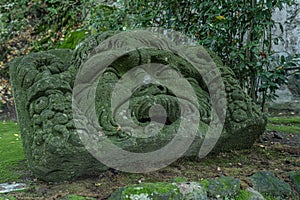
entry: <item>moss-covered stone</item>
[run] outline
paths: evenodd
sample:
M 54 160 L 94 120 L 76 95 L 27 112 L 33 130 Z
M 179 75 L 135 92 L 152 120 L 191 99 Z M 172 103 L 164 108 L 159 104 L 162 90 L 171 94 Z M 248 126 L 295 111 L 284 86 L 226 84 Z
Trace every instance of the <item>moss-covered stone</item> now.
M 171 200 L 175 199 L 180 200 L 217 200 L 221 199 L 240 200 L 265 200 L 262 194 L 252 188 L 248 188 L 245 190 L 240 190 L 239 180 L 232 177 L 222 177 L 215 180 L 204 180 L 200 183 L 194 182 L 179 182 L 171 183 L 167 182 L 149 183 L 144 183 L 126 186 L 118 189 L 110 195 L 109 200 L 135 200 L 133 199 L 142 200 L 160 200 L 162 199 Z M 276 199 L 276 198 L 269 196 L 265 199 Z M 214 192 L 213 196 L 211 192 Z
M 253 183 L 253 188 L 262 194 L 272 196 L 278 198 L 283 198 L 288 197 L 292 194 L 292 190 L 289 184 L 275 176 L 273 173 L 266 171 L 262 171 L 256 173 L 250 177 Z
M 34 53 L 14 61 L 11 65 L 10 72 L 17 112 L 21 130 L 24 152 L 28 161 L 29 168 L 33 173 L 37 177 L 50 182 L 69 180 L 86 173 L 107 169 L 107 167 L 97 161 L 94 157 L 90 155 L 82 144 L 76 132 L 75 127 L 72 121 L 72 110 L 71 106 L 72 94 L 72 86 L 68 80 L 69 74 L 67 71 L 70 65 L 72 53 L 70 50 L 53 50 L 46 52 Z
M 257 191 L 252 188 L 247 188 L 245 191 L 246 194 L 247 192 L 249 196 L 247 197 L 249 198 L 240 198 L 240 200 L 244 200 L 242 199 L 249 200 L 265 200 L 265 199 L 262 194 L 261 194 Z
M 210 180 L 207 188 L 208 192 L 208 195 L 213 198 L 218 198 L 233 197 L 237 195 L 239 193 L 240 189 L 240 181 L 237 179 L 233 177 L 228 177 L 222 176 L 222 177 L 215 179 Z
M 289 176 L 293 183 L 294 187 L 296 190 L 299 196 L 300 196 L 300 171 L 295 171 L 297 172 L 291 172 L 290 171 Z
M 192 200 L 196 199 L 201 200 L 208 200 L 207 193 L 201 186 L 199 183 L 192 182 L 188 183 L 145 183 L 137 185 L 133 185 L 127 186 L 116 191 L 110 196 L 109 200 L 135 200 L 133 199 L 139 200 L 143 199 L 147 200 Z
M 204 48 L 180 46 L 179 49 L 189 49 L 191 53 L 195 53 L 203 57 L 201 67 L 196 68 L 184 58 L 171 51 L 161 48 L 173 46 L 167 41 L 159 40 L 149 34 L 143 38 L 133 38 L 129 35 L 118 39 L 116 43 L 107 44 L 121 48 L 130 43 L 133 47 L 136 43 L 151 44 L 153 48 L 143 48 L 135 49 L 119 57 L 107 67 L 98 83 L 95 98 L 95 104 L 97 119 L 103 130 L 103 134 L 122 149 L 138 153 L 155 151 L 169 143 L 175 135 L 182 120 L 178 106 L 178 98 L 174 97 L 173 91 L 161 85 L 151 83 L 135 89 L 129 101 L 129 116 L 135 121 L 135 126 L 118 124 L 116 120 L 120 115 L 111 112 L 111 101 L 114 87 L 128 71 L 137 66 L 153 63 L 166 65 L 177 71 L 192 87 L 195 92 L 199 106 L 189 105 L 199 111 L 200 120 L 195 139 L 185 154 L 187 156 L 197 156 L 211 120 L 211 101 L 208 86 L 218 91 L 219 86 L 213 81 L 206 83 L 201 75 L 211 73 L 211 66 L 216 63 L 224 82 L 227 98 L 228 106 L 224 129 L 213 151 L 217 152 L 235 149 L 250 148 L 254 142 L 265 130 L 266 119 L 249 97 L 243 92 L 234 76 L 233 72 L 227 67 L 223 66 L 219 58 L 211 52 L 207 53 Z M 104 47 L 100 45 L 103 41 L 114 36 L 116 32 L 107 32 L 96 34 L 82 42 L 74 52 L 67 50 L 52 50 L 47 52 L 33 53 L 18 59 L 11 63 L 10 70 L 11 79 L 21 130 L 25 154 L 28 160 L 29 167 L 37 177 L 47 181 L 58 181 L 69 180 L 91 172 L 106 170 L 106 166 L 95 159 L 86 149 L 76 130 L 74 123 L 72 105 L 72 97 L 75 79 L 82 66 L 89 58 L 100 54 Z M 155 104 L 159 104 L 165 109 L 167 117 L 159 134 L 143 137 L 135 137 L 132 132 L 136 131 L 136 126 L 145 127 L 150 123 L 149 111 Z M 86 115 L 78 120 L 84 132 L 88 123 Z M 94 78 L 94 72 L 87 70 L 86 75 L 87 82 Z M 93 105 L 89 105 L 83 113 L 90 115 Z M 161 113 L 155 116 L 159 121 Z M 173 79 L 179 79 L 173 76 L 166 78 Z M 191 114 L 196 116 L 196 112 L 192 111 Z M 126 95 L 119 93 L 119 97 Z M 187 99 L 183 95 L 182 99 Z M 94 136 L 99 138 L 99 134 Z
M 142 199 L 182 199 L 183 194 L 180 194 L 179 188 L 174 185 L 171 183 L 146 183 L 144 184 L 127 186 L 118 190 L 111 195 L 109 199 L 112 200 L 123 200 Z
M 207 200 L 209 199 L 207 194 L 207 190 L 198 183 L 194 182 L 185 182 L 180 183 L 173 183 L 180 189 L 180 193 L 183 194 L 183 199 L 186 200 L 192 200 L 196 199 L 201 200 Z

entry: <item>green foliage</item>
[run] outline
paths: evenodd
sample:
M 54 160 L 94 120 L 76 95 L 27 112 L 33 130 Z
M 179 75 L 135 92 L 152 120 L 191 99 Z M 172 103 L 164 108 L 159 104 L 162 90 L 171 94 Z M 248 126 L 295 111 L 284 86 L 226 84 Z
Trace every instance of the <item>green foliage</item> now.
M 287 72 L 291 66 L 299 65 L 293 61 L 291 56 L 283 57 L 285 56 L 278 57 L 272 49 L 272 45 L 284 40 L 280 36 L 276 37 L 272 35 L 272 28 L 278 27 L 283 31 L 283 26 L 275 22 L 272 18 L 272 14 L 275 9 L 282 9 L 285 3 L 289 5 L 293 4 L 294 0 L 286 0 L 274 1 L 266 0 L 262 1 L 254 0 L 228 0 L 198 1 L 194 0 L 182 1 L 173 0 L 167 1 L 153 0 L 155 1 L 146 1 L 136 0 L 130 1 L 120 0 L 112 5 L 100 4 L 95 1 L 87 5 L 90 12 L 89 18 L 85 21 L 85 25 L 90 28 L 92 32 L 110 30 L 125 30 L 137 28 L 152 27 L 160 27 L 180 31 L 199 41 L 200 44 L 209 48 L 218 54 L 222 58 L 224 63 L 233 69 L 240 81 L 240 85 L 253 99 L 257 103 L 261 103 L 263 110 L 265 102 L 269 99 L 271 100 L 275 98 L 275 91 L 282 84 L 286 82 Z
M 9 0 L 7 1 L 0 1 L 0 44 L 2 45 L 4 41 L 11 37 L 11 36 L 19 34 L 23 30 L 22 27 L 27 23 L 25 15 L 26 15 L 26 4 L 30 1 L 28 0 L 19 0 L 21 1 L 13 0 Z
M 0 84 L 0 100 L 5 106 L 9 110 L 13 104 L 13 100 L 10 89 L 8 69 L 8 63 L 16 57 L 22 56 L 27 54 L 31 51 L 40 51 L 59 47 L 63 43 L 65 35 L 72 31 L 80 28 L 83 17 L 83 6 L 85 0 L 80 1 L 78 0 L 11 0 L 3 1 L 0 1 Z
M 55 43 L 60 43 L 59 39 L 63 38 L 64 32 L 74 29 L 74 26 L 79 26 L 83 18 L 83 5 L 86 1 L 70 0 L 19 0 L 21 1 L 14 0 L 0 1 L 0 41 L 2 53 L 0 56 L 0 60 L 6 60 L 6 56 L 9 52 L 6 46 L 6 42 L 16 37 L 23 37 L 22 40 L 29 40 L 30 35 L 35 35 L 34 46 L 39 50 L 52 49 L 50 48 L 57 47 Z
M 68 0 L 32 0 L 31 3 L 32 7 L 31 7 L 30 11 L 41 15 L 41 19 L 39 29 L 40 31 L 44 29 L 48 29 L 50 25 L 54 25 L 58 27 L 63 26 L 66 24 L 70 25 L 74 23 L 78 23 L 81 19 L 81 15 L 80 15 L 82 8 L 82 4 L 86 1 Z
M 21 37 L 21 46 L 33 45 L 35 51 L 39 51 L 59 47 L 59 46 L 74 48 L 76 39 L 69 44 L 63 41 L 65 34 L 68 41 L 68 35 L 72 35 L 71 31 L 79 28 L 83 22 L 85 29 L 89 29 L 92 34 L 99 31 L 116 30 L 125 30 L 146 27 L 160 27 L 180 31 L 195 39 L 218 54 L 226 65 L 232 68 L 239 79 L 242 87 L 257 103 L 261 103 L 263 109 L 265 102 L 276 97 L 275 91 L 282 84 L 286 82 L 288 72 L 299 73 L 299 59 L 300 55 L 296 55 L 297 59 L 292 55 L 278 56 L 272 49 L 272 45 L 283 41 L 281 36 L 272 36 L 272 27 L 283 29 L 282 25 L 275 22 L 270 16 L 275 9 L 282 9 L 285 2 L 290 5 L 295 1 L 289 0 L 272 1 L 268 0 L 261 1 L 255 0 L 224 0 L 200 1 L 192 0 L 182 1 L 172 0 L 166 1 L 156 0 L 152 1 L 138 0 L 127 1 L 123 0 L 118 0 L 113 4 L 100 4 L 98 0 L 8 0 L 0 2 L 0 51 L 4 53 L 0 54 L 0 59 L 8 63 L 11 59 L 10 54 L 15 55 L 6 43 L 16 37 Z M 8 78 L 8 71 L 6 65 L 0 62 L 0 76 Z M 27 53 L 17 53 L 17 57 Z M 34 39 L 30 42 L 32 35 L 34 35 Z
M 75 0 L 31 0 L 30 13 L 37 13 L 33 17 L 38 21 L 35 25 L 36 32 L 42 36 L 39 40 L 33 42 L 36 51 L 46 50 L 59 47 L 64 40 L 65 34 L 68 35 L 76 29 L 75 27 L 80 25 L 83 18 L 83 7 L 85 0 L 81 1 Z
M 0 153 L 1 157 L 0 164 L 0 183 L 10 181 L 14 181 L 18 179 L 21 175 L 21 171 L 24 170 L 24 163 L 20 163 L 24 161 L 24 155 L 22 147 L 22 143 L 19 132 L 19 128 L 17 124 L 10 122 L 0 122 Z

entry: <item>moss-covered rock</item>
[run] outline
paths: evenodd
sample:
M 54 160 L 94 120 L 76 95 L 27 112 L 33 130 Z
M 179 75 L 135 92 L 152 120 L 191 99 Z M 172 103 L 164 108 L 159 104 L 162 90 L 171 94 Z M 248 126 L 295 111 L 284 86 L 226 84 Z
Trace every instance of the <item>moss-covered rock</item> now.
M 290 171 L 289 176 L 293 183 L 294 187 L 296 190 L 299 196 L 300 196 L 300 171 L 295 171 L 297 172 L 291 172 Z
M 201 186 L 199 183 L 192 182 L 188 183 L 145 183 L 137 185 L 133 185 L 127 186 L 116 191 L 110 196 L 109 200 L 142 200 L 140 199 L 149 200 L 191 200 L 195 199 L 204 200 L 208 200 L 207 193 Z
M 207 188 L 208 192 L 208 195 L 213 198 L 218 198 L 233 197 L 237 195 L 239 193 L 240 189 L 240 181 L 237 179 L 233 177 L 229 177 L 223 176 L 222 177 L 215 179 L 210 180 Z
M 257 191 L 252 188 L 248 188 L 245 190 L 241 190 L 239 196 L 238 195 L 237 200 L 265 200 L 265 199 L 262 194 L 261 194 Z
M 221 199 L 244 200 L 265 200 L 265 198 L 258 192 L 251 188 L 244 190 L 240 190 L 239 180 L 232 177 L 221 177 L 221 178 L 210 180 L 204 180 L 200 183 L 194 182 L 168 183 L 170 182 L 146 183 L 131 185 L 118 189 L 111 194 L 109 200 L 132 200 L 136 199 L 139 200 L 143 199 L 152 200 L 162 200 L 160 199 L 169 200 L 177 199 L 180 200 L 217 200 Z
M 186 102 L 190 110 L 188 114 L 198 120 L 195 139 L 187 147 L 186 156 L 197 156 L 212 119 L 212 100 L 208 87 L 217 92 L 219 87 L 215 79 L 205 82 L 206 77 L 200 75 L 213 76 L 212 67 L 216 65 L 221 74 L 225 86 L 227 101 L 227 110 L 224 129 L 213 151 L 217 152 L 235 149 L 250 148 L 254 142 L 265 130 L 266 119 L 249 97 L 242 91 L 232 71 L 227 67 L 223 66 L 219 58 L 201 47 L 178 46 L 182 50 L 189 50 L 188 56 L 195 54 L 195 58 L 200 59 L 201 65 L 196 67 L 172 50 L 174 44 L 166 40 L 159 39 L 147 32 L 141 37 L 134 38 L 130 33 L 126 34 L 114 41 L 103 44 L 104 40 L 113 38 L 116 33 L 112 32 L 98 33 L 82 42 L 74 52 L 67 50 L 52 50 L 47 52 L 33 53 L 18 59 L 11 63 L 10 72 L 25 153 L 28 160 L 29 167 L 37 177 L 47 181 L 60 181 L 72 179 L 84 174 L 106 170 L 106 166 L 94 158 L 86 148 L 76 129 L 96 140 L 107 138 L 114 144 L 125 150 L 138 153 L 152 152 L 161 148 L 170 142 L 177 132 L 182 121 L 181 111 L 178 107 L 180 99 Z M 170 67 L 182 76 L 172 74 L 164 78 L 175 83 L 182 79 L 186 80 L 195 92 L 198 103 L 189 102 L 189 95 L 184 95 L 177 97 L 168 87 L 153 83 L 147 84 L 134 89 L 130 98 L 116 106 L 112 113 L 112 98 L 115 87 L 129 71 L 135 67 L 143 65 L 145 72 L 150 62 Z M 90 58 L 100 56 L 104 51 L 104 56 L 100 57 L 104 63 L 110 54 L 109 48 L 114 47 L 126 49 L 128 44 L 134 47 L 137 44 L 146 44 L 147 48 L 135 48 L 120 56 L 113 62 L 108 65 L 97 84 L 95 99 L 95 105 L 86 105 L 79 119 L 75 119 L 80 128 L 74 124 L 73 111 L 78 104 L 86 104 L 90 93 L 86 93 L 86 101 L 82 98 L 74 100 L 74 83 L 79 72 L 86 75 L 82 83 L 97 79 L 97 69 L 89 69 L 85 71 L 81 68 Z M 102 129 L 99 133 L 90 133 L 89 129 L 92 125 L 89 118 L 93 113 L 95 107 L 97 120 Z M 157 127 L 162 127 L 159 134 L 147 135 L 143 137 L 136 137 L 135 132 L 139 134 L 137 127 L 149 128 L 149 133 L 156 133 Z M 158 111 L 154 111 L 154 117 L 149 115 L 149 111 L 157 104 L 163 107 L 167 117 L 162 123 L 159 119 L 165 114 Z M 128 94 L 126 89 L 119 91 L 117 97 L 121 99 Z M 129 108 L 124 116 L 120 109 L 129 101 Z M 135 83 L 140 72 L 136 76 L 129 78 L 127 84 Z M 152 74 L 148 75 L 150 79 L 162 71 L 160 67 Z M 209 135 L 209 140 L 218 140 L 217 136 Z M 132 118 L 133 124 L 127 124 L 126 118 Z M 179 140 L 183 140 L 189 137 L 183 134 Z M 152 119 L 157 123 L 150 127 Z M 188 131 L 192 126 L 188 126 L 183 130 Z M 216 115 L 221 115 L 217 109 Z M 220 102 L 224 100 L 220 98 Z
M 72 119 L 73 118 L 71 105 L 72 97 L 72 86 L 70 83 L 70 75 L 67 71 L 70 65 L 72 53 L 70 50 L 52 50 L 47 52 L 34 53 L 14 61 L 11 65 L 10 73 L 20 127 L 24 150 L 28 163 L 29 168 L 33 173 L 37 177 L 50 182 L 69 180 L 80 175 L 94 171 L 107 169 L 107 167 L 98 162 L 94 157 L 90 155 L 82 144 L 76 132 Z
M 289 184 L 275 176 L 273 173 L 266 171 L 262 171 L 256 173 L 250 177 L 253 183 L 253 188 L 262 194 L 278 198 L 284 198 L 288 197 L 292 195 L 292 190 Z

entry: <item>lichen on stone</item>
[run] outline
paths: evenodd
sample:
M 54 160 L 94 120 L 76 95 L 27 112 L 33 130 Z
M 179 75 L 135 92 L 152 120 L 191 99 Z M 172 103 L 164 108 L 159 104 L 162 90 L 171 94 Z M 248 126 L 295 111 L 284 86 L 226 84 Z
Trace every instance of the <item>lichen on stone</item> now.
M 98 122 L 103 130 L 90 138 L 106 137 L 113 143 L 123 149 L 131 152 L 142 153 L 152 152 L 161 148 L 170 142 L 177 132 L 183 119 L 181 119 L 178 99 L 188 102 L 192 109 L 191 115 L 197 116 L 199 112 L 199 121 L 195 138 L 183 156 L 196 157 L 205 137 L 212 118 L 212 105 L 208 87 L 218 90 L 219 86 L 213 81 L 207 84 L 201 74 L 211 73 L 211 66 L 216 65 L 221 74 L 225 86 L 227 101 L 227 112 L 223 131 L 212 152 L 217 152 L 251 147 L 254 142 L 265 130 L 266 119 L 249 97 L 242 90 L 232 71 L 221 63 L 220 59 L 213 53 L 199 46 L 195 47 L 181 46 L 177 48 L 187 50 L 193 59 L 192 52 L 200 58 L 201 66 L 197 68 L 181 56 L 164 48 L 172 48 L 171 42 L 164 39 L 155 39 L 149 32 L 147 37 L 135 38 L 128 36 L 119 39 L 114 43 L 102 45 L 104 41 L 115 36 L 116 32 L 106 32 L 93 35 L 78 45 L 74 51 L 68 50 L 52 50 L 44 52 L 33 53 L 13 61 L 10 66 L 10 73 L 25 154 L 27 158 L 29 167 L 35 176 L 46 181 L 53 182 L 71 180 L 79 176 L 93 172 L 100 172 L 107 169 L 105 165 L 94 158 L 84 145 L 74 123 L 72 102 L 74 104 L 73 93 L 75 80 L 82 67 L 91 57 L 100 55 L 101 51 L 107 54 L 110 46 L 122 48 L 128 43 L 132 46 L 136 43 L 151 44 L 152 48 L 136 48 L 119 57 L 112 63 L 108 65 L 97 85 L 95 97 L 95 105 L 88 105 L 84 115 L 76 122 L 83 128 L 79 130 L 89 135 L 86 126 L 90 125 L 88 117 L 94 107 Z M 166 78 L 172 80 L 184 79 L 192 87 L 195 92 L 198 103 L 186 101 L 187 95 L 176 97 L 175 93 L 167 87 L 149 82 L 154 77 L 155 73 L 146 75 L 148 63 L 155 63 L 159 66 L 167 66 L 173 69 L 177 73 L 171 72 L 172 76 Z M 142 87 L 136 88 L 129 100 L 129 109 L 125 110 L 120 109 L 124 104 L 120 103 L 115 112 L 110 111 L 112 107 L 111 100 L 116 86 L 128 72 L 138 66 L 143 66 L 144 72 L 139 71 L 130 81 L 140 80 L 145 83 Z M 160 105 L 165 111 L 149 117 L 149 112 L 155 105 Z M 134 136 L 145 133 L 138 131 L 137 127 L 148 128 L 150 135 Z M 93 72 L 86 70 L 87 78 L 95 78 Z M 126 124 L 126 118 L 131 118 L 134 124 Z M 127 93 L 121 90 L 116 96 L 121 97 Z M 156 72 L 164 73 L 162 69 L 157 68 Z M 166 113 L 165 122 L 160 121 Z M 138 74 L 143 75 L 143 79 L 138 79 Z M 124 123 L 120 125 L 119 120 Z

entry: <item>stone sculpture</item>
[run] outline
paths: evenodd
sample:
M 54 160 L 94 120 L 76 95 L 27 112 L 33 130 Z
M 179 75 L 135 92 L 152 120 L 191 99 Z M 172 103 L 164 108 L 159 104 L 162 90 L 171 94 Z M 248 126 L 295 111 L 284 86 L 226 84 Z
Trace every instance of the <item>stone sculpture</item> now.
M 84 174 L 97 173 L 109 168 L 93 157 L 84 145 L 77 131 L 77 127 L 74 123 L 72 104 L 72 94 L 75 80 L 80 67 L 92 56 L 104 51 L 99 46 L 103 41 L 114 36 L 115 32 L 107 32 L 90 36 L 75 50 L 52 50 L 43 52 L 33 53 L 13 61 L 10 66 L 10 73 L 25 154 L 28 161 L 29 168 L 37 178 L 51 182 L 57 182 L 67 180 L 71 180 Z M 171 66 L 182 74 L 189 82 L 196 92 L 199 103 L 198 110 L 200 114 L 199 128 L 193 142 L 185 155 L 196 157 L 211 119 L 211 103 L 207 85 L 199 73 L 195 71 L 189 62 L 172 52 L 160 49 L 158 45 L 163 45 L 159 39 L 156 41 L 158 48 L 143 48 L 134 50 L 118 58 L 106 68 L 97 85 L 95 97 L 95 108 L 99 123 L 103 130 L 100 134 L 110 139 L 115 145 L 119 145 L 122 149 L 133 152 L 141 153 L 154 151 L 167 144 L 175 134 L 180 122 L 180 112 L 174 93 L 165 87 L 151 83 L 139 88 L 134 91 L 129 104 L 133 121 L 140 126 L 147 126 L 150 122 L 149 111 L 155 102 L 161 105 L 167 113 L 163 128 L 159 134 L 152 137 L 136 138 L 130 135 L 130 131 L 124 129 L 116 123 L 114 114 L 110 110 L 112 91 L 116 84 L 127 71 L 138 65 L 145 65 L 149 63 L 156 63 Z M 206 64 L 214 61 L 221 73 L 226 91 L 227 109 L 224 128 L 220 137 L 212 152 L 217 152 L 251 147 L 257 138 L 265 131 L 266 119 L 249 97 L 242 91 L 233 73 L 229 68 L 224 66 L 217 56 L 201 47 L 197 47 L 197 53 L 213 59 L 203 60 L 203 67 L 202 72 L 209 70 Z M 112 45 L 121 46 L 128 39 L 124 38 Z M 85 119 L 82 119 L 82 124 L 87 125 Z M 156 119 L 159 124 L 159 116 Z M 179 48 L 187 48 L 183 46 Z

